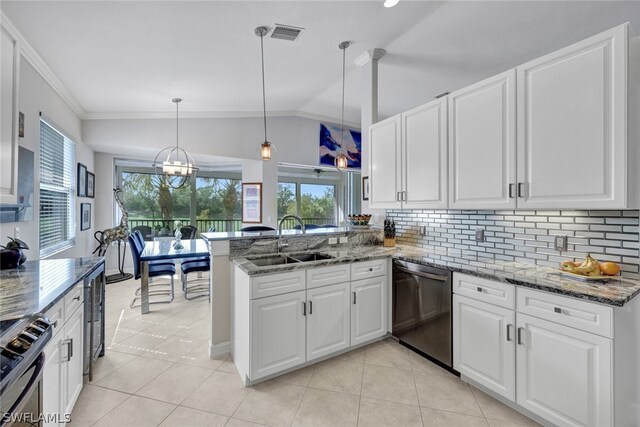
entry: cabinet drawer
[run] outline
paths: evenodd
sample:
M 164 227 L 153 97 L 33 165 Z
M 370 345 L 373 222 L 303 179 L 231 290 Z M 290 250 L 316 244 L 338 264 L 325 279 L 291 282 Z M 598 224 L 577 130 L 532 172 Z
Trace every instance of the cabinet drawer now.
M 251 294 L 250 298 L 254 299 L 297 291 L 304 290 L 305 288 L 305 270 L 298 270 L 289 272 L 257 276 L 251 278 Z
M 611 307 L 549 293 L 521 288 L 517 289 L 517 311 L 522 313 L 582 330 L 609 338 L 613 338 L 613 311 Z
M 453 278 L 453 293 L 466 296 L 473 299 L 482 301 L 510 309 L 515 309 L 515 285 L 477 277 L 458 273 L 454 273 Z
M 64 298 L 61 298 L 58 302 L 45 313 L 46 316 L 50 321 L 52 325 L 52 338 L 60 331 L 62 330 L 65 322 L 64 313 Z
M 325 267 L 315 268 L 307 270 L 307 289 L 315 288 L 323 286 L 342 283 L 350 281 L 350 264 L 340 264 L 338 265 L 332 265 Z
M 351 279 L 356 280 L 365 279 L 378 276 L 386 275 L 387 269 L 388 259 L 384 258 L 386 259 L 382 259 L 367 261 L 357 262 L 351 264 Z
M 65 304 L 65 323 L 76 310 L 79 307 L 83 304 L 84 294 L 84 283 L 80 282 L 73 287 L 70 291 L 68 291 L 64 298 Z

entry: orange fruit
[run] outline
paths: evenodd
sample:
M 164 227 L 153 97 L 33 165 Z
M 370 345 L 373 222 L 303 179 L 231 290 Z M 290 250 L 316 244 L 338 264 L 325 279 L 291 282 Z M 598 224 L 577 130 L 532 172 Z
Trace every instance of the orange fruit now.
M 599 264 L 600 269 L 603 274 L 613 276 L 619 274 L 620 270 L 620 266 L 617 263 L 613 262 L 603 262 Z

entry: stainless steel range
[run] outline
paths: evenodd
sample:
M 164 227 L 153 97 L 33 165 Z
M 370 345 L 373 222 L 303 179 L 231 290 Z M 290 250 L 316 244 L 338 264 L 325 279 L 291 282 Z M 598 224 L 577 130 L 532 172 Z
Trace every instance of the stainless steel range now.
M 2 411 L 2 419 L 0 419 L 0 426 L 19 426 L 23 425 L 38 426 L 42 425 L 42 399 L 41 380 L 44 367 L 44 348 L 52 336 L 52 328 L 48 319 L 43 314 L 33 314 L 19 318 L 0 321 L 0 407 Z

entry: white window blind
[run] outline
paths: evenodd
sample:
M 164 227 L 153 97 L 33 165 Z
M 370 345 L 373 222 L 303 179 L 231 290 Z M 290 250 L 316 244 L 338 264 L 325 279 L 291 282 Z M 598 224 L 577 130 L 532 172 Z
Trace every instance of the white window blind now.
M 44 121 L 40 120 L 40 203 L 39 230 L 40 256 L 45 257 L 74 245 L 76 228 L 75 215 L 75 144 Z

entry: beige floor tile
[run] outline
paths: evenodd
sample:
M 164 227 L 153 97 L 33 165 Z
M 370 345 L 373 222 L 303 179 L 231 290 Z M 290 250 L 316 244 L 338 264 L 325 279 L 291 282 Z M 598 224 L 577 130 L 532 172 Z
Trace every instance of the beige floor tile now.
M 228 358 L 224 359 L 223 363 L 221 364 L 217 370 L 220 371 L 230 373 L 232 373 L 239 376 L 238 371 L 232 359 L 228 357 Z
M 418 354 L 412 351 L 409 351 L 412 369 L 416 372 L 431 374 L 436 374 L 454 377 L 456 376 Z
M 425 427 L 487 427 L 488 425 L 484 417 L 478 417 L 451 412 L 444 411 L 427 408 L 422 408 L 422 414 L 423 422 Z
M 488 425 L 491 427 L 522 427 L 530 424 L 519 424 L 511 422 L 504 421 L 487 418 Z M 538 425 L 540 424 L 535 424 Z
M 224 363 L 225 359 L 211 359 L 209 356 L 209 345 L 208 341 L 204 341 L 197 347 L 193 350 L 187 354 L 179 358 L 178 363 L 181 363 L 204 368 L 216 370 Z
M 251 389 L 244 386 L 240 378 L 237 374 L 215 371 L 188 397 L 182 402 L 182 406 L 190 407 L 228 416 L 233 415 L 234 411 L 238 408 Z
M 182 364 L 174 364 L 142 388 L 135 393 L 137 395 L 176 404 L 180 404 L 185 399 L 211 375 L 214 371 L 208 369 L 200 368 Z
M 298 385 L 307 387 L 315 370 L 316 365 L 312 365 L 280 376 L 273 379 L 273 381 L 278 381 L 290 384 Z
M 168 338 L 165 336 L 153 334 L 147 334 L 146 330 L 138 333 L 120 342 L 115 343 L 110 346 L 112 350 L 135 355 L 149 355 L 153 353 L 153 349 L 159 344 Z
M 91 425 L 130 397 L 130 395 L 116 391 L 85 384 L 71 414 L 71 421 L 70 426 L 84 426 Z
M 484 416 L 478 405 L 472 392 L 467 384 L 458 378 L 441 375 L 424 374 L 415 372 L 414 374 L 420 405 L 425 407 L 447 411 L 452 411 L 468 415 L 483 417 Z
M 297 411 L 305 391 L 304 387 L 273 381 L 255 385 L 233 415 L 236 418 L 272 426 L 290 426 Z
M 263 424 L 260 424 L 247 421 L 234 418 L 230 418 L 225 427 L 250 427 L 263 426 Z
M 179 406 L 160 424 L 160 427 L 224 427 L 228 420 L 228 417 L 190 408 Z
M 357 363 L 364 363 L 365 354 L 365 350 L 366 351 L 364 347 L 358 349 L 339 355 L 334 358 L 338 359 Z
M 408 404 L 418 405 L 418 401 L 413 376 L 413 372 L 401 369 L 370 365 L 365 364 L 362 388 L 362 396 Z
M 143 357 L 139 357 L 107 375 L 95 383 L 99 386 L 129 393 L 134 393 L 159 375 L 169 367 L 171 363 L 165 361 Z
M 98 421 L 94 426 L 99 427 L 147 427 L 156 427 L 177 407 L 171 404 L 157 401 L 136 396 L 131 396 L 128 400 L 110 412 Z
M 201 339 L 190 337 L 186 337 L 181 334 L 169 337 L 144 354 L 150 357 L 176 362 L 178 361 L 203 343 Z
M 334 359 L 331 359 L 317 364 L 310 381 L 308 385 L 310 387 L 333 391 L 344 392 L 359 395 L 361 392 L 361 388 L 364 368 L 363 364 Z
M 504 421 L 516 424 L 530 426 L 539 426 L 539 424 L 527 417 L 474 387 L 470 387 L 485 417 L 497 420 Z
M 414 427 L 422 426 L 422 418 L 419 407 L 410 405 L 363 397 L 361 400 L 360 405 L 358 421 L 358 425 L 364 427 L 376 427 L 391 426 Z
M 385 340 L 366 347 L 365 358 L 364 364 L 368 364 L 382 366 L 405 369 L 411 369 L 411 363 L 408 350 L 404 347 L 392 340 Z
M 145 334 L 146 333 L 163 336 L 167 338 L 180 333 L 186 328 L 178 324 L 172 323 L 173 316 L 165 320 L 159 321 L 155 324 L 144 330 Z
M 192 321 L 184 330 L 181 334 L 183 336 L 202 339 L 211 339 L 211 320 L 207 317 L 201 319 L 194 322 Z
M 355 426 L 357 422 L 359 403 L 359 397 L 354 395 L 310 388 L 308 388 L 304 396 L 297 414 L 294 420 L 293 426 Z
M 117 343 L 121 343 L 134 335 L 138 334 L 141 331 L 127 329 L 114 326 L 111 328 L 105 328 L 105 344 L 107 347 Z
M 121 367 L 127 363 L 135 359 L 137 356 L 119 352 L 111 351 L 107 348 L 103 357 L 99 357 L 96 361 L 93 368 L 93 383 L 98 381 L 108 374 Z

